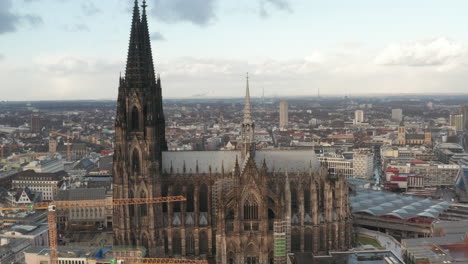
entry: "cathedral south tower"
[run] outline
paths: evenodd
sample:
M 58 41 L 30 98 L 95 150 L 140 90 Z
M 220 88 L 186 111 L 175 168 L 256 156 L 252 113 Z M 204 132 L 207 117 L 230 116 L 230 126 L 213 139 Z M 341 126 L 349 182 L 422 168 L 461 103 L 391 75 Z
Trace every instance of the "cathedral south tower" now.
M 160 181 L 161 151 L 166 150 L 164 119 L 162 104 L 161 81 L 159 77 L 155 75 L 148 26 L 145 1 L 143 1 L 141 13 L 137 0 L 135 0 L 132 22 L 125 75 L 120 77 L 115 128 L 116 137 L 113 164 L 113 195 L 114 199 L 123 198 L 140 198 L 159 197 L 161 188 L 158 184 Z M 161 207 L 160 205 L 128 205 L 114 208 L 113 219 L 114 245 L 143 246 L 148 249 L 148 256 L 156 256 L 159 250 L 163 250 L 163 242 L 158 241 L 158 235 L 156 231 L 163 223 L 156 216 Z

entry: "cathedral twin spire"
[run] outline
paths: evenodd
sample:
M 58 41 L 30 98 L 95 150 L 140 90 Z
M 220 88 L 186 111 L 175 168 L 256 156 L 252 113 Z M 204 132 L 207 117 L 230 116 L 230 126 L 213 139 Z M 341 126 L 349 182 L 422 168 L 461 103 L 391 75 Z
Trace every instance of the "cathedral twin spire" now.
M 143 131 L 147 132 L 146 136 L 154 138 L 157 143 L 157 147 L 155 151 L 159 155 L 161 150 L 167 150 L 167 146 L 165 136 L 165 122 L 163 110 L 161 81 L 158 74 L 156 77 L 153 61 L 150 36 L 148 27 L 147 6 L 145 0 L 142 1 L 141 10 L 139 5 L 139 1 L 135 0 L 133 10 L 125 76 L 120 76 L 117 112 L 116 126 L 120 126 L 128 128 L 130 132 Z M 138 123 L 138 130 L 129 124 Z
M 143 1 L 141 18 L 140 15 L 140 9 L 138 5 L 138 0 L 135 0 L 134 4 L 131 31 L 128 52 L 125 78 L 127 82 L 129 82 L 130 86 L 134 88 L 147 87 L 152 85 L 156 82 L 155 78 L 151 47 L 150 37 L 148 27 L 146 9 L 147 5 L 145 0 Z

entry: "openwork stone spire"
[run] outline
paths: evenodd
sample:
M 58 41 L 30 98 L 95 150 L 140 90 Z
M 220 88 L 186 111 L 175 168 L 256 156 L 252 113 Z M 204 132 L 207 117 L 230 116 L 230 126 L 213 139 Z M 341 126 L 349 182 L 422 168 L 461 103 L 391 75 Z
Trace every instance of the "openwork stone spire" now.
M 143 60 L 141 52 L 140 29 L 141 25 L 140 18 L 140 13 L 138 4 L 138 0 L 135 0 L 134 4 L 132 22 L 130 36 L 127 58 L 126 72 L 125 77 L 127 81 L 131 81 L 134 86 L 135 81 L 141 81 L 141 72 L 143 68 Z
M 146 10 L 147 5 L 145 0 L 143 0 L 142 8 L 141 29 L 140 29 L 142 41 L 142 50 L 145 67 L 146 73 L 145 71 L 147 82 L 149 83 L 145 83 L 150 85 L 154 84 L 155 80 L 153 60 L 152 52 L 151 47 L 151 41 L 149 33 L 147 17 Z
M 242 142 L 242 159 L 245 160 L 248 156 L 255 157 L 255 126 L 251 116 L 251 104 L 250 100 L 249 81 L 248 73 L 247 72 L 246 83 L 246 93 L 244 111 L 244 116 L 243 120 L 241 124 L 242 128 L 241 132 Z
M 125 78 L 126 79 L 128 88 L 139 88 L 150 87 L 156 83 L 156 81 L 152 56 L 151 46 L 146 10 L 146 1 L 143 1 L 142 8 L 142 13 L 140 17 L 140 9 L 138 4 L 138 0 L 135 0 L 134 5 L 133 14 L 130 37 Z
M 245 99 L 244 114 L 243 124 L 248 124 L 252 123 L 251 112 L 250 94 L 249 87 L 249 77 L 247 72 L 246 81 L 246 94 Z

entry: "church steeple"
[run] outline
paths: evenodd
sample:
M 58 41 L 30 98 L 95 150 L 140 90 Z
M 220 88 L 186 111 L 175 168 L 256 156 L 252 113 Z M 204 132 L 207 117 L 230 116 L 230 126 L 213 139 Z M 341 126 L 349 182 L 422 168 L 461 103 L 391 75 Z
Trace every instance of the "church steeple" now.
M 126 71 L 125 78 L 127 82 L 127 86 L 130 88 L 142 88 L 154 85 L 156 83 L 152 55 L 151 46 L 146 10 L 146 1 L 144 0 L 142 6 L 142 13 L 140 17 L 140 9 L 138 4 L 138 0 L 135 0 L 134 4 L 129 46 L 128 50 Z
M 146 1 L 143 0 L 141 8 L 138 0 L 134 0 L 134 4 L 125 75 L 119 78 L 119 90 L 117 108 L 117 116 L 115 126 L 115 154 L 113 158 L 113 174 L 114 198 L 151 198 L 161 196 L 162 151 L 168 150 L 165 138 L 165 123 L 162 102 L 162 93 L 160 77 L 156 78 L 152 57 L 150 36 L 149 34 Z M 148 210 L 148 206 L 144 206 L 137 210 L 133 205 L 118 208 L 114 208 L 114 245 L 127 245 L 132 246 L 145 245 L 149 256 L 155 256 L 160 252 L 164 252 L 164 245 L 155 240 L 158 235 L 153 235 L 149 238 L 136 238 L 135 234 L 150 234 L 155 231 L 155 226 L 163 226 L 162 220 L 156 216 L 162 214 L 162 207 L 151 207 L 155 210 Z M 125 212 L 134 212 L 124 218 Z M 155 219 L 153 222 L 148 219 Z
M 246 91 L 244 109 L 244 116 L 243 123 L 245 124 L 252 123 L 251 112 L 250 94 L 249 87 L 249 77 L 247 72 L 246 81 Z
M 145 60 L 145 66 L 147 77 L 147 82 L 148 81 L 150 85 L 154 84 L 155 80 L 153 60 L 151 47 L 151 43 L 149 31 L 148 26 L 146 10 L 147 5 L 146 4 L 146 0 L 143 0 L 142 8 L 141 27 L 140 31 L 141 33 L 142 51 L 144 55 L 143 57 Z
M 246 83 L 246 93 L 245 98 L 244 113 L 243 120 L 241 125 L 242 129 L 241 134 L 242 140 L 241 144 L 242 152 L 242 159 L 245 159 L 249 153 L 252 158 L 255 154 L 255 126 L 251 116 L 251 104 L 250 100 L 249 79 L 247 72 Z

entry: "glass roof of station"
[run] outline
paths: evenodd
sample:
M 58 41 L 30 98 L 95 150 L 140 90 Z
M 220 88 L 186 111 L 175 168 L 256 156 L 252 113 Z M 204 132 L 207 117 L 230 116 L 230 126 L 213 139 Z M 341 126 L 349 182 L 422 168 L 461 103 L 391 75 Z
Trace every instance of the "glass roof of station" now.
M 424 217 L 436 219 L 439 215 L 449 207 L 450 203 L 446 201 L 434 200 L 426 198 L 426 199 L 413 196 L 397 195 L 399 194 L 369 190 L 364 190 L 357 190 L 356 194 L 350 196 L 350 204 L 353 213 L 366 213 L 375 216 L 391 216 L 406 220 L 413 218 Z

